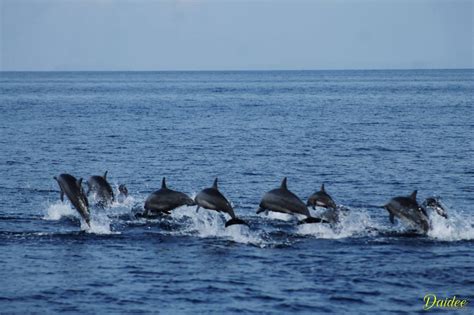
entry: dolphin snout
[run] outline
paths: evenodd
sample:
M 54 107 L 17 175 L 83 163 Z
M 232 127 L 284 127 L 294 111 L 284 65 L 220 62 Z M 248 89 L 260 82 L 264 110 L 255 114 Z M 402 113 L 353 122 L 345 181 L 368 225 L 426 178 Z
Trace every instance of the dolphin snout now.
M 191 199 L 189 199 L 186 204 L 188 206 L 193 206 L 197 205 L 195 201 Z

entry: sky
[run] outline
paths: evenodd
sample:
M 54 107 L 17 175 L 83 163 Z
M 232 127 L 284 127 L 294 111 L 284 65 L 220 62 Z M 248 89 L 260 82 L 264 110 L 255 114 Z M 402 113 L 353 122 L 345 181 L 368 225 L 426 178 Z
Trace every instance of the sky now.
M 171 0 L 167 1 L 133 0 L 0 0 L 0 71 L 122 70 L 281 70 L 378 69 L 473 68 L 474 43 L 473 16 L 474 0 L 326 0 L 322 1 L 280 0 L 271 1 L 229 0 Z

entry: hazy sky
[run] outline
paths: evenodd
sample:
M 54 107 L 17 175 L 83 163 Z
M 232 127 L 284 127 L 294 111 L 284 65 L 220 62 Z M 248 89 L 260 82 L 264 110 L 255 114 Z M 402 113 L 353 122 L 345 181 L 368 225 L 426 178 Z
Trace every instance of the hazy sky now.
M 0 70 L 211 70 L 240 69 L 376 69 L 399 68 L 473 68 L 473 0 L 384 0 L 362 1 L 355 0 L 317 1 L 238 1 L 222 0 L 218 1 L 180 0 L 161 1 L 63 0 L 1 0 L 0 47 Z

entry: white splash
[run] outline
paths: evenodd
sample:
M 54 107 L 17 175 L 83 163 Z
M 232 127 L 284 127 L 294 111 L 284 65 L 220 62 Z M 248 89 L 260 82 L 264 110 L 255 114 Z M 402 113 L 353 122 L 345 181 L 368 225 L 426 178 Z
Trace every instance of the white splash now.
M 72 208 L 71 207 L 69 203 L 64 203 L 60 201 L 53 203 L 47 205 L 46 212 L 43 217 L 44 220 L 56 221 L 61 219 L 63 217 L 75 217 L 80 218 L 80 217 L 76 210 Z
M 171 217 L 178 220 L 183 219 L 187 220 L 182 229 L 175 232 L 175 234 L 194 234 L 201 238 L 214 237 L 218 237 L 228 239 L 238 243 L 249 244 L 255 245 L 261 247 L 268 245 L 259 234 L 244 225 L 232 225 L 226 228 L 225 223 L 229 218 L 217 212 L 204 209 L 201 208 L 197 214 L 195 206 L 183 206 L 172 211 Z
M 438 240 L 449 241 L 470 240 L 474 240 L 474 218 L 466 213 L 458 213 L 450 210 L 449 208 L 448 213 L 448 219 L 443 218 L 435 213 L 434 212 L 430 213 L 431 227 L 430 231 L 428 232 L 428 236 Z
M 300 235 L 310 235 L 325 239 L 338 239 L 356 236 L 359 235 L 367 235 L 368 228 L 376 229 L 376 225 L 368 214 L 366 210 L 362 209 L 353 208 L 349 211 L 341 213 L 340 218 L 340 222 L 332 226 L 328 224 L 316 223 L 298 225 L 295 232 Z M 320 215 L 314 215 L 317 217 Z
M 280 212 L 268 211 L 268 213 L 264 212 L 263 211 L 260 215 L 270 220 L 275 220 L 288 221 L 286 222 L 295 220 L 295 216 L 291 214 L 281 213 Z
M 130 213 L 131 209 L 135 207 L 143 205 L 143 201 L 141 200 L 139 201 L 130 195 L 125 198 L 119 202 L 118 200 L 114 202 L 107 208 L 107 212 L 109 216 L 113 217 L 117 217 L 121 215 L 131 214 Z
M 91 211 L 91 215 L 90 226 L 81 220 L 81 229 L 86 231 L 87 233 L 103 235 L 114 234 L 121 234 L 118 232 L 113 232 L 111 229 L 111 220 L 107 214 L 107 209 L 98 209 L 98 211 Z
M 57 221 L 64 217 L 74 217 L 80 220 L 81 224 L 81 230 L 82 230 L 88 233 L 99 234 L 113 234 L 118 232 L 111 231 L 110 225 L 111 221 L 107 214 L 105 210 L 95 211 L 91 211 L 91 215 L 90 228 L 82 219 L 78 212 L 73 208 L 69 202 L 64 202 L 59 201 L 47 205 L 45 210 L 46 212 L 42 219 L 46 220 Z

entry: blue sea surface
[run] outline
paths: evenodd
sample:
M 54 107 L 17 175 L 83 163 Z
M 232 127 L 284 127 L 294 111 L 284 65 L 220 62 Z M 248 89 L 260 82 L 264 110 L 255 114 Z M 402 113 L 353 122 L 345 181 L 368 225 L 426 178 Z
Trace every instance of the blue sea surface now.
M 321 313 L 346 314 L 404 314 L 423 313 L 423 297 L 430 292 L 442 299 L 453 296 L 468 299 L 471 304 L 455 313 L 472 315 L 474 298 L 474 146 L 474 70 L 411 70 L 403 71 L 273 71 L 219 72 L 0 72 L 0 313 L 61 313 L 262 314 Z M 238 225 L 225 228 L 223 214 L 183 206 L 164 219 L 137 219 L 131 214 L 152 192 L 160 188 L 162 177 L 166 177 L 169 187 L 194 196 L 218 177 L 220 190 L 234 205 L 236 214 L 250 223 L 250 228 Z M 263 193 L 277 187 L 286 175 L 289 189 L 305 201 L 323 182 L 335 201 L 351 210 L 336 229 L 324 224 L 296 225 L 298 219 L 285 214 L 255 214 Z M 83 179 L 106 172 L 114 189 L 126 183 L 131 196 L 107 209 L 92 208 L 92 226 L 88 229 L 68 202 L 61 202 L 55 176 L 66 172 Z M 408 195 L 417 188 L 420 204 L 428 196 L 439 195 L 448 209 L 448 220 L 432 215 L 432 230 L 425 236 L 411 235 L 403 223 L 391 224 L 382 206 L 395 196 Z M 447 314 L 454 310 L 437 310 Z

